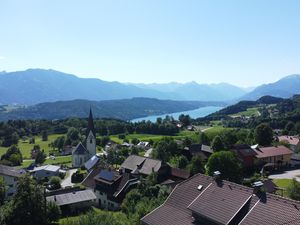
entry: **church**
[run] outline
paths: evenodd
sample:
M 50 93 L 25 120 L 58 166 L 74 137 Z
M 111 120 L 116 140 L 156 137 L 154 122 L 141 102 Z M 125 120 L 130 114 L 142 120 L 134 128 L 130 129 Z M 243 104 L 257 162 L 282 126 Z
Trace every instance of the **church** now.
M 75 167 L 80 167 L 84 165 L 89 159 L 95 155 L 96 155 L 96 134 L 94 126 L 92 111 L 91 109 L 90 109 L 88 121 L 88 128 L 87 126 L 85 145 L 80 142 L 75 148 L 72 153 L 72 166 Z

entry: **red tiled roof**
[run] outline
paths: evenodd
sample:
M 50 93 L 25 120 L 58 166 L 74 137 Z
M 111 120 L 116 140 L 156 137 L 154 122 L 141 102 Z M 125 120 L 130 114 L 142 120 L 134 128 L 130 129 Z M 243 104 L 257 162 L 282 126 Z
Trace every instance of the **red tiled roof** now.
M 295 201 L 276 196 L 272 194 L 253 195 L 253 188 L 246 187 L 227 181 L 217 182 L 211 177 L 206 176 L 202 174 L 198 174 L 177 185 L 164 204 L 154 210 L 141 219 L 144 225 L 187 225 L 222 224 L 236 224 L 247 225 L 260 224 L 258 225 L 300 224 L 300 202 Z M 203 186 L 199 189 L 199 185 Z
M 299 138 L 294 136 L 278 136 L 278 140 L 281 141 L 286 141 L 290 144 L 293 145 L 297 145 L 299 142 Z
M 293 153 L 291 150 L 284 146 L 279 146 L 277 147 L 265 147 L 257 149 L 254 149 L 254 151 L 258 154 L 254 157 L 259 158 L 263 158 L 275 156 L 294 154 Z

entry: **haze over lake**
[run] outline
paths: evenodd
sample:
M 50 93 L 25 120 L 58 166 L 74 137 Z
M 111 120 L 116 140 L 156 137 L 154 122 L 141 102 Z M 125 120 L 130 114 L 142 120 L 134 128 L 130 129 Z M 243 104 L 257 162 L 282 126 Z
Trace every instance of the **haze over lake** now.
M 193 110 L 179 112 L 167 114 L 160 115 L 156 115 L 145 117 L 134 119 L 130 121 L 133 122 L 139 122 L 144 120 L 147 121 L 155 122 L 158 117 L 164 118 L 164 117 L 168 115 L 173 117 L 174 119 L 178 119 L 178 117 L 182 114 L 188 114 L 191 118 L 195 119 L 196 118 L 203 117 L 210 114 L 215 112 L 223 108 L 224 107 L 210 106 L 206 106 L 208 107 L 203 107 Z

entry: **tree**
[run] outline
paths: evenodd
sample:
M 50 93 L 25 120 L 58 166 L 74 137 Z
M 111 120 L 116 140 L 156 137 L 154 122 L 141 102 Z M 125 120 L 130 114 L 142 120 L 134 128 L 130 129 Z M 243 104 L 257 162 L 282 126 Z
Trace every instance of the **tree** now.
M 6 187 L 4 179 L 1 175 L 0 177 L 0 206 L 3 205 L 5 199 L 6 191 Z
M 57 222 L 59 220 L 61 213 L 60 207 L 55 204 L 56 203 L 49 201 L 51 202 L 47 202 L 47 213 L 48 223 L 55 222 Z
M 287 192 L 290 198 L 291 198 L 298 201 L 300 200 L 300 183 L 295 180 L 297 179 L 293 179 L 289 186 L 287 188 Z
M 140 142 L 137 138 L 133 138 L 131 141 L 132 144 L 136 145 Z
M 165 137 L 160 140 L 155 147 L 152 153 L 152 156 L 157 159 L 159 159 L 165 162 L 168 162 L 172 156 L 174 156 L 178 154 L 179 152 L 179 150 L 176 142 L 171 138 Z
M 188 166 L 188 161 L 186 157 L 182 155 L 180 156 L 173 156 L 170 160 L 170 164 L 175 167 L 178 168 L 182 169 L 186 168 L 187 164 Z
M 293 131 L 295 128 L 295 124 L 291 121 L 289 121 L 286 125 L 284 129 L 288 131 L 289 132 Z
M 22 161 L 22 155 L 20 149 L 15 145 L 14 145 L 10 147 L 4 155 L 2 155 L 1 160 L 6 160 L 10 162 L 11 166 L 17 166 L 21 165 Z
M 241 166 L 238 160 L 234 154 L 235 153 L 233 153 L 229 151 L 219 151 L 221 152 L 216 152 L 211 155 L 208 160 L 206 167 L 206 171 L 208 175 L 212 176 L 215 171 L 220 171 L 221 173 L 221 178 L 224 179 L 236 182 L 240 182 L 241 176 Z
M 206 145 L 210 145 L 210 141 L 209 138 L 205 132 L 200 132 L 199 138 L 200 144 Z
M 191 163 L 189 167 L 190 167 L 190 171 L 192 175 L 199 173 L 203 173 L 204 171 L 204 166 L 203 161 L 201 157 L 202 156 L 196 155 L 192 157 Z
M 8 218 L 6 218 L 7 224 L 12 225 L 47 225 L 46 204 L 46 200 L 44 196 L 43 186 L 37 185 L 35 181 L 31 179 L 29 175 L 26 174 L 19 178 L 17 187 L 17 191 L 15 195 L 12 200 L 12 207 L 11 212 Z
M 65 136 L 60 136 L 55 139 L 53 144 L 55 145 L 53 146 L 59 150 L 62 150 L 64 146 L 66 139 L 65 141 Z
M 38 164 L 43 164 L 45 161 L 47 156 L 44 152 L 44 150 L 40 151 L 38 151 L 38 152 L 35 159 L 35 163 Z
M 185 137 L 182 142 L 183 146 L 185 147 L 186 146 L 190 146 L 192 143 L 192 139 L 189 137 Z
M 255 141 L 260 145 L 264 146 L 268 146 L 272 143 L 273 137 L 273 131 L 271 127 L 267 124 L 265 123 L 263 123 L 259 125 L 255 128 L 254 135 Z
M 214 151 L 219 151 L 224 149 L 224 146 L 220 136 L 216 135 L 218 136 L 215 136 L 212 142 L 211 147 Z
M 60 177 L 56 176 L 52 176 L 54 177 L 51 177 L 49 183 L 51 187 L 51 189 L 59 189 L 61 186 L 61 181 Z
M 179 119 L 180 122 L 185 126 L 186 126 L 190 125 L 191 121 L 191 119 L 189 115 L 187 115 L 181 114 L 178 119 Z
M 42 141 L 48 141 L 48 134 L 46 130 L 43 130 L 42 133 Z

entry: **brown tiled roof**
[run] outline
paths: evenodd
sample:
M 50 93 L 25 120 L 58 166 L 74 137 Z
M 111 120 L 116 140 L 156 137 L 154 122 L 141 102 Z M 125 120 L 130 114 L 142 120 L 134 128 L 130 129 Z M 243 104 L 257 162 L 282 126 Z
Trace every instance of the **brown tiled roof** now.
M 177 185 L 164 204 L 154 210 L 146 216 L 142 218 L 142 222 L 147 225 L 192 225 L 225 224 L 258 225 L 300 224 L 300 202 L 295 201 L 276 196 L 272 194 L 267 194 L 253 195 L 253 188 L 245 187 L 228 181 L 216 182 L 213 178 L 201 174 L 197 174 L 189 179 Z M 205 222 L 198 220 L 203 217 Z
M 255 156 L 257 153 L 248 145 L 242 144 L 244 145 L 238 145 L 234 146 L 234 149 L 237 153 L 238 154 L 243 157 L 251 156 Z
M 258 149 L 254 149 L 255 152 L 257 153 L 256 158 L 263 158 L 276 156 L 293 154 L 293 152 L 291 150 L 284 146 L 279 146 L 277 147 L 263 147 Z
M 228 224 L 239 210 L 241 208 L 248 203 L 252 196 L 253 192 L 251 189 L 243 187 L 239 185 L 224 183 L 219 185 L 215 185 L 215 183 L 211 183 L 188 207 L 192 211 L 201 216 L 205 216 L 210 220 L 222 224 Z
M 278 140 L 281 141 L 286 141 L 290 144 L 293 145 L 297 145 L 299 142 L 299 138 L 295 136 L 278 136 Z
M 188 179 L 190 177 L 190 173 L 189 171 L 176 168 L 171 167 L 171 176 L 173 176 L 184 179 Z
M 255 224 L 264 225 L 285 225 L 283 224 L 290 225 L 300 225 L 300 203 L 292 200 L 281 198 L 273 195 L 269 195 L 265 201 L 259 200 L 248 214 L 244 218 L 240 223 L 240 225 L 251 225 Z

